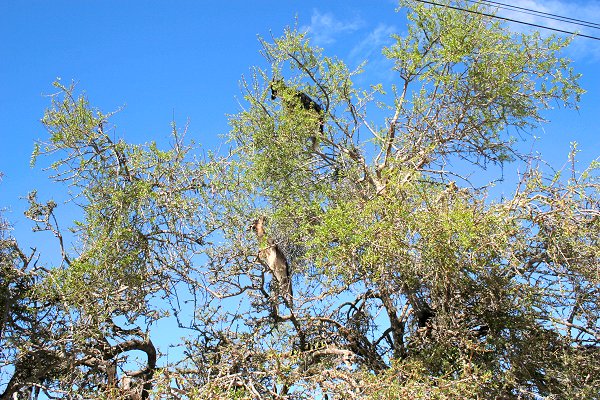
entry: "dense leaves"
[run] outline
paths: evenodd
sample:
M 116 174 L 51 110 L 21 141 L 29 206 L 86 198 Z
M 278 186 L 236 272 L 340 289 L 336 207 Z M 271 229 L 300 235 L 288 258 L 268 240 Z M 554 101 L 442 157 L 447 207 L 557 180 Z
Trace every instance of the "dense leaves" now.
M 360 89 L 352 82 L 359 73 L 311 45 L 306 35 L 291 29 L 271 42 L 260 40 L 268 68 L 255 68 L 250 79 L 242 81 L 244 108 L 230 117 L 229 152 L 196 159 L 182 132 L 174 126 L 169 150 L 154 143 L 136 146 L 114 138 L 108 115 L 94 109 L 73 87 L 55 83 L 59 91 L 42 120 L 49 133 L 49 142 L 37 144 L 33 160 L 43 155 L 53 161 L 54 179 L 71 187 L 71 200 L 82 212 L 68 236 L 77 239 L 71 249 L 57 222 L 55 201 L 41 202 L 36 192 L 30 193 L 28 215 L 38 229 L 54 233 L 62 254 L 59 261 L 42 267 L 36 251 L 26 255 L 2 224 L 0 296 L 2 360 L 0 398 L 35 397 L 41 392 L 60 398 L 179 398 L 183 399 L 334 398 L 524 398 L 597 398 L 600 381 L 599 268 L 600 209 L 598 163 L 579 169 L 574 144 L 565 170 L 551 171 L 542 162 L 520 152 L 519 141 L 538 128 L 551 104 L 575 107 L 582 91 L 561 50 L 568 42 L 535 34 L 515 34 L 485 15 L 402 1 L 408 9 L 409 29 L 382 52 L 393 64 L 394 84 Z M 497 198 L 490 183 L 476 188 L 468 176 L 485 174 L 487 165 L 523 162 L 523 171 L 510 197 Z M 163 357 L 152 341 L 157 326 L 166 322 L 188 328 L 180 357 Z M 265 232 L 247 228 L 258 218 L 265 217 Z M 293 302 L 281 291 L 291 273 Z

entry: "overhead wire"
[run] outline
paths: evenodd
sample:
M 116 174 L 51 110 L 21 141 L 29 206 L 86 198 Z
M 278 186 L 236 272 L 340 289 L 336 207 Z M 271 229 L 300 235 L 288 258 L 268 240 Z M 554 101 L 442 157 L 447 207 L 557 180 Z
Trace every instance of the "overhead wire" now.
M 528 8 L 513 5 L 490 0 L 467 0 L 468 2 L 477 4 L 493 6 L 498 9 L 503 9 L 548 19 L 591 28 L 596 29 L 600 29 L 600 24 L 592 22 L 545 12 Z
M 456 6 L 448 4 L 444 4 L 426 0 L 414 0 L 420 2 L 426 4 L 448 8 L 488 17 L 516 23 L 534 27 L 577 36 L 587 38 L 595 40 L 600 40 L 600 37 L 593 36 L 565 30 L 542 25 L 518 20 L 510 18 L 482 12 L 481 11 L 471 10 Z

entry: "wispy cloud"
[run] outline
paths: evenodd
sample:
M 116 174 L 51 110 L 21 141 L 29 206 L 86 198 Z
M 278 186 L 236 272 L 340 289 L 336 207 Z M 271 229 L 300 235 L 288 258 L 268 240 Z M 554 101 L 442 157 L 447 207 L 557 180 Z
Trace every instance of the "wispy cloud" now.
M 397 29 L 393 26 L 387 25 L 382 23 L 378 25 L 364 36 L 365 37 L 352 48 L 349 54 L 348 59 L 352 67 L 358 66 L 361 63 L 366 61 L 365 70 L 370 76 L 383 81 L 387 81 L 391 80 L 393 75 L 392 68 L 393 63 L 388 59 L 383 56 L 382 51 L 383 48 L 392 44 L 394 40 L 390 37 L 393 33 L 397 33 Z
M 368 33 L 366 37 L 355 46 L 350 52 L 349 57 L 352 60 L 369 60 L 374 54 L 376 52 L 380 54 L 383 47 L 390 44 L 392 42 L 391 35 L 396 32 L 396 28 L 385 24 L 379 24 L 375 29 Z
M 300 30 L 309 32 L 315 44 L 320 45 L 325 45 L 334 43 L 340 35 L 351 33 L 356 31 L 362 27 L 363 23 L 360 19 L 356 18 L 346 21 L 339 20 L 332 13 L 322 13 L 317 10 L 313 10 L 310 25 L 300 27 Z

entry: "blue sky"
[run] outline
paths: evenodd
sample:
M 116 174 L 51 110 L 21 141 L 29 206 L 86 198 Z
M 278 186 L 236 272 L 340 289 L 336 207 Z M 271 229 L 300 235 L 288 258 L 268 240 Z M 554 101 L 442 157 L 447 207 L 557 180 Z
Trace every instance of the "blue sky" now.
M 391 33 L 404 31 L 406 25 L 403 15 L 394 12 L 396 3 L 390 0 L 329 2 L 303 1 L 202 2 L 196 1 L 169 2 L 165 1 L 0 1 L 0 78 L 2 93 L 0 100 L 0 169 L 5 175 L 0 187 L 0 205 L 14 210 L 10 219 L 21 219 L 18 197 L 23 196 L 32 188 L 43 184 L 46 175 L 38 168 L 31 170 L 28 164 L 34 139 L 46 137 L 39 120 L 50 100 L 42 95 L 52 93 L 52 81 L 60 76 L 65 83 L 75 79 L 88 95 L 92 104 L 106 111 L 124 107 L 116 117 L 117 134 L 137 143 L 166 138 L 173 113 L 180 126 L 190 121 L 189 136 L 209 148 L 217 145 L 217 135 L 228 131 L 226 114 L 238 112 L 239 80 L 254 65 L 263 65 L 257 36 L 279 35 L 284 27 L 295 24 L 309 31 L 312 38 L 330 55 L 336 55 L 355 65 L 364 59 L 371 61 L 364 82 L 392 80 L 380 58 L 380 49 Z M 575 60 L 575 68 L 584 74 L 582 84 L 589 91 L 584 97 L 580 112 L 559 112 L 548 115 L 554 122 L 543 129 L 541 145 L 545 155 L 553 157 L 563 154 L 570 140 L 579 140 L 584 153 L 596 151 L 600 144 L 595 133 L 595 115 L 599 104 L 600 82 L 596 72 L 600 66 L 600 41 L 577 38 L 568 55 Z M 600 3 L 593 1 L 521 1 L 510 3 L 592 21 L 600 21 Z M 517 15 L 519 19 L 542 23 L 529 15 Z M 600 35 L 600 30 L 585 33 Z
M 65 84 L 75 79 L 81 89 L 86 91 L 91 103 L 106 112 L 124 107 L 115 117 L 117 135 L 135 143 L 166 140 L 173 114 L 180 127 L 190 121 L 188 137 L 208 148 L 215 148 L 219 141 L 218 135 L 228 132 L 227 115 L 239 111 L 239 80 L 244 75 L 248 76 L 253 65 L 266 66 L 259 53 L 260 47 L 257 36 L 280 35 L 284 27 L 296 24 L 309 32 L 315 43 L 323 47 L 327 55 L 336 55 L 353 66 L 364 60 L 370 61 L 362 84 L 380 82 L 390 85 L 394 77 L 384 69 L 386 65 L 380 58 L 381 46 L 388 43 L 389 34 L 404 32 L 406 24 L 403 14 L 394 13 L 396 3 L 390 0 L 302 1 L 238 1 L 222 2 L 188 1 L 18 1 L 0 0 L 0 170 L 4 175 L 0 188 L 0 208 L 5 209 L 4 216 L 15 225 L 14 233 L 25 247 L 38 246 L 41 237 L 27 234 L 31 226 L 22 215 L 27 203 L 19 198 L 38 187 L 41 199 L 56 197 L 66 188 L 48 185 L 47 173 L 40 169 L 49 162 L 42 160 L 33 170 L 28 166 L 34 140 L 45 138 L 45 132 L 39 121 L 50 100 L 42 95 L 53 93 L 52 82 L 60 76 Z M 557 166 L 565 162 L 570 141 L 580 142 L 582 160 L 590 161 L 600 155 L 597 122 L 600 106 L 600 41 L 578 38 L 566 54 L 573 59 L 575 69 L 584 74 L 581 83 L 588 93 L 584 95 L 579 112 L 558 110 L 547 115 L 552 122 L 536 133 L 540 138 L 538 149 Z M 600 1 L 536 1 L 520 0 L 509 3 L 600 23 Z M 503 14 L 536 23 L 548 23 L 530 16 Z M 584 32 L 600 37 L 600 30 Z M 564 29 L 575 29 L 564 25 L 552 25 Z
M 376 7 L 365 7 L 360 1 L 346 2 L 344 7 L 316 8 L 317 2 L 308 5 L 298 2 L 267 1 L 249 2 L 85 1 L 38 1 L 20 2 L 0 1 L 0 81 L 3 94 L 0 99 L 0 170 L 4 175 L 0 188 L 0 207 L 10 207 L 9 219 L 20 219 L 24 203 L 17 200 L 34 187 L 43 185 L 46 175 L 38 168 L 31 170 L 28 165 L 34 140 L 45 137 L 45 132 L 39 121 L 50 100 L 42 95 L 53 92 L 52 82 L 58 77 L 67 83 L 74 79 L 88 95 L 91 103 L 107 112 L 125 107 L 115 118 L 118 135 L 139 143 L 167 137 L 173 113 L 180 126 L 190 121 L 189 137 L 209 147 L 215 147 L 218 135 L 228 131 L 226 114 L 238 112 L 239 79 L 254 65 L 262 63 L 257 36 L 279 35 L 286 25 L 316 26 L 318 41 L 324 45 L 336 45 L 343 49 L 342 57 L 356 41 L 340 42 L 340 37 L 360 36 L 359 28 L 367 35 L 382 18 L 396 18 L 393 2 L 379 2 Z

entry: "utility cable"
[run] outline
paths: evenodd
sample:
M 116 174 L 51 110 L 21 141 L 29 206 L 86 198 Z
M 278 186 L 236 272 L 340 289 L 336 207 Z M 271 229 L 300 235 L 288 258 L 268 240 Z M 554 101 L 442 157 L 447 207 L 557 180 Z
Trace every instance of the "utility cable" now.
M 485 16 L 502 20 L 526 25 L 539 28 L 553 31 L 577 36 L 596 40 L 600 40 L 600 37 L 592 36 L 570 31 L 560 29 L 532 23 L 521 21 L 514 19 L 499 16 L 487 13 L 466 9 L 456 6 L 446 4 L 442 4 L 431 1 L 423 0 L 414 0 L 426 4 L 448 8 L 456 10 L 463 11 L 479 15 Z
M 540 17 L 552 20 L 555 20 L 572 24 L 595 29 L 600 29 L 600 24 L 574 18 L 567 17 L 556 14 L 549 13 L 537 10 L 516 6 L 499 2 L 488 0 L 466 0 L 471 3 L 484 5 L 488 6 L 492 6 L 499 9 L 504 9 L 521 13 Z

